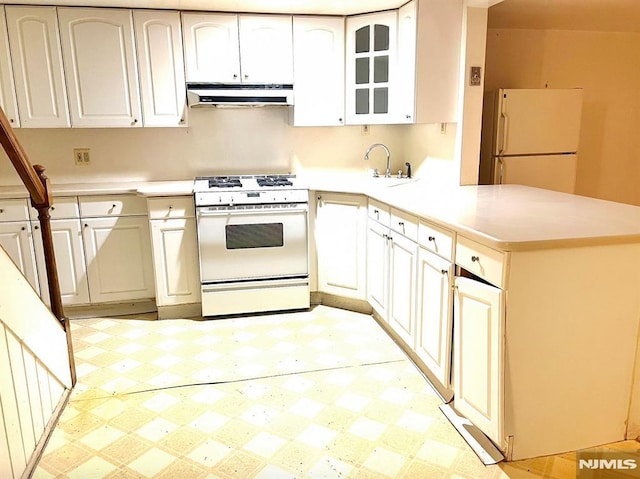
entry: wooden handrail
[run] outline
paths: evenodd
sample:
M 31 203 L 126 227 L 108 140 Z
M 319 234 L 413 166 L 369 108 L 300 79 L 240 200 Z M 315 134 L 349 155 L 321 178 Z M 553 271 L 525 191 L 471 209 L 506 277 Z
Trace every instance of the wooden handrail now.
M 70 331 L 69 319 L 65 317 L 62 305 L 56 262 L 55 257 L 49 211 L 53 202 L 48 179 L 44 172 L 45 168 L 40 165 L 32 165 L 16 136 L 2 108 L 0 108 L 0 143 L 28 191 L 30 196 L 32 206 L 38 210 L 38 218 L 40 222 L 50 300 L 51 310 L 53 314 L 60 322 L 66 333 L 71 371 L 72 385 L 76 384 L 76 376 Z

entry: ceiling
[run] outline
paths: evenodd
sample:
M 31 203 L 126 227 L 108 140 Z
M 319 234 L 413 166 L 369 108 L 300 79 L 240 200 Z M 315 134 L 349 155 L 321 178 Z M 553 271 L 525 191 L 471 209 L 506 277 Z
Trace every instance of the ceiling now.
M 489 10 L 489 28 L 542 29 L 575 30 L 619 32 L 640 32 L 640 0 L 504 0 L 503 2 L 493 6 Z
M 7 4 L 65 5 L 70 6 L 87 6 L 167 9 L 221 11 L 240 12 L 277 13 L 307 14 L 348 15 L 397 8 L 409 0 L 10 0 L 1 2 Z

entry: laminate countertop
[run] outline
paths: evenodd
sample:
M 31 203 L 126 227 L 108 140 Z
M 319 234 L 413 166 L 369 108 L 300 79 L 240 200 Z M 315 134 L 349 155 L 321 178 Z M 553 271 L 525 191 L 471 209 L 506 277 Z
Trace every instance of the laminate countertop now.
M 504 251 L 513 251 L 640 242 L 640 207 L 519 185 L 445 186 L 423 179 L 371 178 L 361 174 L 322 174 L 300 174 L 303 184 L 311 190 L 359 194 L 365 195 L 494 248 Z M 144 196 L 192 195 L 193 181 L 176 181 L 52 184 L 53 196 L 116 194 L 138 194 Z M 1 186 L 0 198 L 27 198 L 26 190 L 20 186 Z

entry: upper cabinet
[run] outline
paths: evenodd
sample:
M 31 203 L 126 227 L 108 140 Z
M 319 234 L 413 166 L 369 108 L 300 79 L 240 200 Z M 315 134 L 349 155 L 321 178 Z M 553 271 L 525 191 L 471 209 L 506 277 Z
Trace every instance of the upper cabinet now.
M 293 112 L 294 126 L 339 126 L 344 124 L 344 19 L 340 17 L 324 17 L 306 16 L 293 18 L 294 69 L 294 83 L 295 105 Z
M 182 18 L 185 59 L 186 81 L 193 82 L 240 83 L 240 56 L 237 14 L 182 13 Z
M 69 127 L 70 123 L 58 27 L 56 7 L 39 7 L 6 6 L 7 27 L 15 81 L 16 94 L 20 116 L 20 126 L 37 128 L 46 127 Z
M 346 116 L 348 124 L 394 123 L 392 103 L 395 99 L 395 90 L 393 83 L 395 76 L 397 44 L 397 10 L 386 12 L 348 17 L 346 27 Z
M 12 65 L 10 59 L 10 54 L 4 7 L 0 7 L 0 104 L 8 119 L 10 124 L 14 127 L 20 126 L 15 88 Z
M 293 62 L 292 17 L 284 15 L 266 15 L 204 14 L 184 13 L 182 16 L 186 63 L 186 78 L 187 82 L 246 83 L 289 84 L 293 83 Z
M 136 10 L 133 14 L 140 83 L 140 88 L 144 126 L 177 126 L 184 123 L 186 103 L 185 98 L 185 81 L 180 20 L 179 12 L 166 11 Z
M 248 83 L 293 84 L 293 51 L 292 28 L 292 17 L 284 15 L 274 15 L 270 16 L 258 15 L 239 15 L 239 22 L 241 70 L 242 76 L 242 81 Z
M 58 12 L 65 71 L 67 76 L 71 115 L 73 126 L 86 127 L 115 127 L 142 126 L 138 85 L 138 77 L 134 45 L 133 24 L 132 11 L 123 9 L 79 8 L 58 7 Z

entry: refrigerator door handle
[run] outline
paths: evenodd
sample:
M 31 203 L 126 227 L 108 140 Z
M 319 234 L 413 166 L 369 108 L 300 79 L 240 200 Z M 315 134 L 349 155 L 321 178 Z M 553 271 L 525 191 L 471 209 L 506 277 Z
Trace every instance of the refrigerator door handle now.
M 500 117 L 501 129 L 501 133 L 500 137 L 501 141 L 498 153 L 502 155 L 507 147 L 508 138 L 509 118 L 505 112 L 501 112 Z
M 504 162 L 502 158 L 497 158 L 498 166 L 498 179 L 497 184 L 503 184 L 504 172 Z

